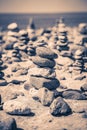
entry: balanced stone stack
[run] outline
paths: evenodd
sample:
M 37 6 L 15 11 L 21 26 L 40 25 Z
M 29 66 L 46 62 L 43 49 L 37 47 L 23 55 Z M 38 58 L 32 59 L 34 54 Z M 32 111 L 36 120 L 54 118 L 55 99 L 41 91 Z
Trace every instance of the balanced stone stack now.
M 36 41 L 37 37 L 36 36 L 35 26 L 34 21 L 31 17 L 29 20 L 29 26 L 27 28 L 29 39 L 32 41 Z
M 15 54 L 12 55 L 16 56 L 17 59 L 18 59 L 18 61 L 21 61 L 23 58 L 24 57 L 23 55 L 26 55 L 27 52 L 27 49 L 28 48 L 27 45 L 29 41 L 29 38 L 28 38 L 28 32 L 26 30 L 21 30 L 19 32 L 18 42 L 17 42 L 14 44 L 14 47 L 13 47 L 15 51 Z M 13 53 L 14 53 L 14 52 Z
M 62 55 L 62 53 L 69 50 L 68 44 L 67 31 L 65 24 L 61 21 L 58 26 L 58 37 L 57 48 L 59 52 L 60 55 Z
M 0 31 L 0 44 L 3 44 L 4 43 L 3 38 L 3 36 Z
M 13 23 L 9 24 L 7 28 L 8 28 L 8 30 L 6 38 L 6 48 L 4 49 L 12 49 L 14 44 L 17 42 L 18 38 L 19 33 L 18 35 L 19 30 L 18 25 L 16 23 Z
M 35 67 L 30 69 L 29 72 L 30 78 L 30 82 L 31 86 L 32 86 L 37 89 L 43 88 L 44 87 L 50 90 L 54 90 L 59 86 L 59 82 L 56 78 L 56 77 L 53 67 L 54 69 L 55 64 L 54 57 L 57 55 L 48 48 L 46 47 L 37 47 L 36 50 L 36 56 L 34 56 L 32 57 L 32 61 L 35 65 Z
M 0 85 L 3 86 L 7 84 L 6 80 L 2 77 L 4 77 L 4 72 L 1 71 L 4 69 L 3 67 L 2 54 L 0 52 Z
M 13 49 L 12 51 L 11 58 L 12 56 L 11 60 L 12 58 L 12 62 L 20 62 L 21 60 L 21 56 L 18 49 Z
M 87 23 L 80 23 L 78 27 L 78 31 L 82 34 L 87 34 Z
M 25 30 L 21 30 L 20 29 L 19 34 L 18 42 L 15 43 L 14 48 L 14 49 L 18 49 L 17 50 L 26 52 L 27 50 L 27 45 L 29 41 L 28 34 L 29 33 Z
M 74 61 L 73 68 L 73 72 L 76 74 L 80 74 L 84 68 L 83 54 L 83 51 L 78 49 L 75 53 L 74 56 Z

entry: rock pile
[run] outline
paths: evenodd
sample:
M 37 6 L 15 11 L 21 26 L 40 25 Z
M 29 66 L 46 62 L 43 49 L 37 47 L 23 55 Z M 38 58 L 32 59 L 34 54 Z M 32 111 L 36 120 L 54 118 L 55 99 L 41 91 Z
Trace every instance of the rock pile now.
M 20 62 L 21 61 L 21 57 L 19 49 L 13 49 L 11 55 L 12 59 L 11 57 L 12 61 L 13 62 Z
M 87 117 L 87 81 L 86 79 L 87 75 L 84 69 L 84 53 L 85 47 L 81 45 L 78 38 L 77 43 L 73 42 L 68 48 L 68 32 L 64 23 L 61 19 L 55 28 L 51 28 L 43 29 L 36 37 L 36 31 L 35 26 L 32 19 L 27 30 L 19 30 L 17 24 L 15 23 L 8 25 L 7 39 L 6 42 L 8 43 L 6 47 L 10 51 L 4 50 L 3 54 L 4 56 L 0 53 L 0 117 L 9 116 L 14 116 L 16 115 L 15 119 L 16 119 L 17 123 L 20 127 L 26 127 L 22 129 L 46 129 L 44 128 L 40 128 L 41 123 L 49 123 L 58 124 L 64 123 L 62 129 L 68 129 L 68 127 L 65 128 L 65 124 L 69 126 L 69 130 L 72 125 L 80 124 L 79 122 L 73 123 L 70 119 L 79 119 L 84 122 L 83 119 Z M 16 130 L 17 128 L 14 118 L 3 119 L 4 120 L 0 119 L 0 130 Z M 23 116 L 34 116 L 32 119 L 25 117 L 25 120 Z M 83 35 L 85 34 L 83 30 L 78 31 Z M 25 125 L 29 120 L 30 122 L 27 127 L 23 125 Z M 52 117 L 55 116 L 64 116 L 60 118 Z M 5 67 L 3 63 L 6 63 L 6 70 L 3 70 Z M 11 62 L 12 61 L 10 65 L 8 62 L 10 57 Z M 31 125 L 36 121 L 36 126 Z M 81 130 L 85 129 L 83 124 Z M 8 82 L 8 86 L 5 80 L 5 78 Z M 64 117 L 70 114 L 72 114 L 68 117 Z M 42 122 L 38 123 L 41 118 Z M 49 128 L 53 129 L 54 126 L 51 128 L 52 124 Z M 80 25 L 80 29 L 84 26 Z M 6 87 L 2 88 L 5 84 Z M 71 55 L 73 56 L 69 55 L 71 50 Z M 13 63 L 15 62 L 21 62 L 19 63 Z M 67 122 L 61 122 L 64 120 Z M 56 44 L 57 46 L 59 48 L 56 48 Z M 82 116 L 84 113 L 84 117 Z M 81 119 L 78 117 L 82 117 Z M 81 129 L 80 128 L 75 129 Z M 16 116 L 21 116 L 19 117 Z M 56 127 L 57 128 L 60 126 Z
M 15 43 L 14 48 L 18 50 L 26 52 L 26 46 L 29 40 L 27 31 L 23 30 L 20 30 L 19 33 L 18 41 L 19 42 Z
M 27 29 L 29 38 L 31 41 L 35 41 L 37 39 L 36 34 L 34 21 L 31 17 L 29 20 L 29 25 Z
M 48 88 L 46 89 L 52 90 L 56 89 L 59 85 L 59 81 L 55 78 L 55 71 L 54 73 L 53 68 L 55 65 L 55 61 L 53 60 L 55 56 L 55 53 L 50 50 L 49 48 L 45 47 L 37 47 L 36 50 L 36 56 L 32 57 L 32 60 L 35 65 L 37 65 L 35 68 L 31 69 L 30 70 L 30 81 L 31 85 L 37 89 L 39 89 L 43 87 Z M 33 71 L 34 70 L 36 71 Z
M 9 24 L 7 28 L 8 30 L 6 38 L 6 45 L 5 49 L 12 49 L 14 44 L 17 42 L 19 29 L 17 24 L 16 23 L 12 23 L 10 24 Z
M 63 52 L 70 50 L 69 49 L 68 44 L 67 31 L 65 24 L 64 24 L 62 20 L 58 25 L 58 37 L 57 48 L 58 50 L 60 55 L 66 56 L 62 54 L 64 53 Z
M 74 58 L 75 62 L 73 64 L 73 71 L 75 74 L 78 73 L 80 74 L 84 68 L 83 54 L 83 50 L 78 50 L 80 49 L 76 50 L 75 55 L 74 53 Z
M 14 50 L 16 50 L 16 51 L 18 54 L 17 53 L 19 60 L 22 60 L 22 57 L 25 57 L 22 55 L 26 55 L 28 47 L 27 45 L 29 41 L 28 34 L 29 33 L 25 30 L 20 30 L 19 32 L 18 43 L 17 41 L 14 45 Z
M 2 54 L 0 52 L 0 85 L 3 86 L 7 84 L 6 80 L 2 77 L 4 77 L 4 72 L 1 71 L 4 69 L 3 64 L 2 58 Z

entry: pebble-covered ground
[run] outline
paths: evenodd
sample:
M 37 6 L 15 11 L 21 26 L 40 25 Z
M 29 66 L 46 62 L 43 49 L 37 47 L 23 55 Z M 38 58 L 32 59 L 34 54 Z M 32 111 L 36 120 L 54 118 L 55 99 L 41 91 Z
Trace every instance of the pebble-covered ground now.
M 78 27 L 73 28 L 67 27 L 61 19 L 54 27 L 45 29 L 35 29 L 35 26 L 32 20 L 27 29 L 20 30 L 17 24 L 13 23 L 9 24 L 5 33 L 1 32 L 0 37 L 0 80 L 0 130 L 60 130 L 87 130 L 87 44 L 87 24 L 83 23 L 79 24 Z

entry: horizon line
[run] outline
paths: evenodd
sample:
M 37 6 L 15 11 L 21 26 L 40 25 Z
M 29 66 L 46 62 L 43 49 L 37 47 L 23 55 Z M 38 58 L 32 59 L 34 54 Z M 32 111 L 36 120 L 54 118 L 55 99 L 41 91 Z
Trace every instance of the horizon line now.
M 87 11 L 70 11 L 66 12 L 68 11 L 64 11 L 62 12 L 0 12 L 0 14 L 16 14 L 14 13 L 21 14 L 52 14 L 65 13 L 87 13 Z

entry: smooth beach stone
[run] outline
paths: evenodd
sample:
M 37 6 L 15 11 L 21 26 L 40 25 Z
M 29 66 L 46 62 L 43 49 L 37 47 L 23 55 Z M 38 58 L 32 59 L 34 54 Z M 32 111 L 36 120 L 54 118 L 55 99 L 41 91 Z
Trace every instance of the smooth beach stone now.
M 17 27 L 18 29 L 18 27 L 17 23 L 12 23 L 10 24 L 9 24 L 7 28 L 10 30 L 15 30 Z
M 27 46 L 23 44 L 19 44 L 18 49 L 22 51 L 27 51 Z
M 78 27 L 79 32 L 82 34 L 87 34 L 87 23 L 80 23 Z
M 37 39 L 36 34 L 34 32 L 30 32 L 32 33 L 29 33 L 29 39 L 32 41 L 36 41 Z
M 71 66 L 73 64 L 73 60 L 67 57 L 65 57 L 59 56 L 57 60 L 56 58 L 56 63 L 63 66 L 65 65 L 66 66 Z
M 56 77 L 56 73 L 54 72 L 55 71 L 49 68 L 43 68 L 33 67 L 35 68 L 30 68 L 28 71 L 29 75 L 38 77 L 51 78 L 55 78 Z
M 19 36 L 19 41 L 23 42 L 24 44 L 26 41 L 30 41 L 29 40 L 28 36 Z
M 50 113 L 54 116 L 63 116 L 67 115 L 71 113 L 71 109 L 68 104 L 64 101 L 62 97 L 59 97 L 55 99 L 54 100 L 51 105 L 50 108 Z
M 68 46 L 68 42 L 66 40 L 66 42 L 63 40 L 59 40 L 58 42 L 57 40 L 57 45 L 63 48 L 64 47 Z
M 59 88 L 59 81 L 56 79 L 47 79 L 42 77 L 38 77 L 30 76 L 30 82 L 31 86 L 36 87 L 34 88 L 39 89 L 43 87 L 44 87 L 50 90 L 55 90 L 58 86 Z
M 3 63 L 3 62 L 0 58 L 0 67 Z
M 18 70 L 22 69 L 20 65 L 19 64 L 15 64 L 13 65 L 15 66 L 11 67 L 11 71 L 14 72 L 18 71 Z
M 46 47 L 37 47 L 36 50 L 36 54 L 41 57 L 50 59 L 54 59 L 55 57 L 56 56 L 57 56 L 52 50 Z
M 39 93 L 39 91 L 33 87 L 29 88 L 28 86 L 29 94 L 34 100 L 40 101 L 39 100 L 38 91 Z
M 15 99 L 20 96 L 24 96 L 24 93 L 22 91 L 12 90 L 11 89 L 9 90 L 6 89 L 5 93 L 4 91 L 4 95 L 2 95 L 2 101 L 4 102 Z M 9 88 L 10 88 L 10 87 L 9 86 Z
M 19 33 L 19 35 L 24 37 L 28 36 L 28 32 L 25 30 L 20 30 Z
M 64 50 L 60 52 L 60 56 L 64 57 L 68 57 L 71 58 L 72 56 L 70 51 Z
M 64 24 L 61 24 L 60 26 L 59 24 L 58 32 L 61 33 L 67 33 L 67 32 L 66 28 L 62 26 Z M 64 25 L 64 26 L 65 26 L 66 25 Z
M 16 49 L 12 51 L 15 52 L 17 49 L 18 51 L 19 42 L 16 42 L 13 46 L 13 48 Z
M 77 60 L 73 63 L 73 67 L 74 66 L 82 67 L 83 65 L 83 61 L 79 60 L 77 62 Z M 81 61 L 81 62 L 80 63 L 80 61 Z
M 1 105 L 2 98 L 1 97 L 1 93 L 0 95 L 0 103 Z
M 75 53 L 75 55 L 80 56 L 82 56 L 83 52 L 83 50 L 77 50 Z
M 81 91 L 86 92 L 87 90 L 87 83 L 84 84 L 80 87 Z
M 72 112 L 77 113 L 82 113 L 87 112 L 87 101 L 86 100 L 82 101 L 84 100 L 68 100 L 70 99 L 66 100 L 66 101 L 69 105 L 72 110 Z
M 55 65 L 55 61 L 54 60 L 50 60 L 46 58 L 44 58 L 37 56 L 36 56 L 32 57 L 32 59 L 33 63 L 41 67 L 46 67 L 53 68 Z
M 35 55 L 35 50 L 36 49 L 29 47 L 27 49 L 27 54 L 31 56 Z
M 8 84 L 6 80 L 2 78 L 1 80 L 0 78 L 0 86 L 6 86 Z
M 1 119 L 0 120 L 0 130 L 17 130 L 17 127 L 16 122 L 14 118 L 8 117 L 9 118 Z
M 0 78 L 1 80 L 4 76 L 4 73 L 0 71 Z
M 7 38 L 7 42 L 8 44 L 17 42 L 18 39 L 17 38 L 12 36 L 8 36 Z
M 13 48 L 13 42 L 9 42 L 11 43 L 6 43 L 4 48 L 6 49 L 4 50 L 12 50 Z
M 4 111 L 9 114 L 16 115 L 29 115 L 31 113 L 31 109 L 29 108 L 29 104 L 27 102 L 23 102 L 22 98 L 21 97 L 21 101 L 17 99 L 11 100 L 8 101 L 4 103 L 3 108 Z
M 82 56 L 78 56 L 76 55 L 73 57 L 77 60 L 82 60 Z
M 18 37 L 19 35 L 17 32 L 9 31 L 7 32 L 7 36 Z
M 63 98 L 67 99 L 78 100 L 86 100 L 86 96 L 79 91 L 75 90 L 70 90 L 72 89 L 68 90 L 67 90 L 62 93 Z
M 19 70 L 14 74 L 17 76 L 23 75 L 27 75 L 28 71 L 27 69 L 23 68 Z
M 59 35 L 58 38 L 60 40 L 64 40 L 64 42 L 67 38 L 67 36 L 65 36 Z
M 54 99 L 54 92 L 51 91 L 46 88 L 40 88 L 38 91 L 38 97 L 40 101 L 43 106 L 50 106 L 50 105 Z

